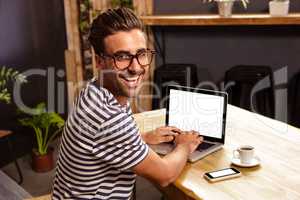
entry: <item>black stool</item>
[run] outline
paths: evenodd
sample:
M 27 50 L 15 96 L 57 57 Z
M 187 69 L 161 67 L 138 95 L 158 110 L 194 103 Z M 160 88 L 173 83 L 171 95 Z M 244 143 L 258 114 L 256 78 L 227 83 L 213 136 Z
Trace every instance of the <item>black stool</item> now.
M 23 181 L 23 178 L 21 170 L 17 161 L 16 156 L 13 150 L 13 147 L 11 143 L 10 138 L 9 136 L 12 135 L 12 131 L 6 130 L 0 130 L 0 139 L 5 139 L 7 142 L 9 150 L 9 153 L 13 160 L 15 164 L 19 177 L 18 185 L 19 183 L 20 185 Z
M 300 128 L 300 103 L 299 105 L 300 99 L 300 72 L 293 76 L 289 84 L 289 103 L 290 121 L 289 119 L 290 124 L 299 128 Z
M 158 109 L 166 107 L 166 103 L 165 98 L 167 95 L 167 91 L 166 89 L 168 85 L 178 85 L 191 87 L 195 87 L 198 83 L 197 70 L 197 66 L 193 64 L 165 64 L 155 69 L 154 74 L 154 81 L 155 85 L 153 89 L 153 94 L 152 109 Z
M 251 111 L 254 111 L 258 113 L 269 117 L 274 118 L 275 114 L 275 102 L 274 81 L 272 69 L 268 66 L 257 66 L 239 65 L 232 68 L 226 71 L 225 78 L 225 87 L 228 94 L 228 101 L 229 103 Z M 253 93 L 254 89 L 258 89 L 257 92 Z

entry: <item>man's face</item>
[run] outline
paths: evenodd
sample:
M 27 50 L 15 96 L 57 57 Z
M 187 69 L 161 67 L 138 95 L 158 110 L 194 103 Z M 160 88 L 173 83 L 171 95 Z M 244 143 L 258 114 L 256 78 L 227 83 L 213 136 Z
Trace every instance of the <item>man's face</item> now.
M 134 58 L 130 65 L 126 68 L 121 70 L 115 66 L 114 59 L 105 57 L 107 58 L 102 58 L 101 65 L 100 67 L 102 71 L 103 79 L 104 86 L 108 89 L 117 97 L 132 97 L 136 95 L 138 86 L 140 85 L 145 75 L 148 71 L 149 66 L 141 66 L 138 62 L 136 58 Z M 137 53 L 142 52 L 146 50 L 146 41 L 144 33 L 138 29 L 134 29 L 130 31 L 121 31 L 109 36 L 104 39 L 105 51 L 106 55 L 134 55 Z M 108 72 L 104 71 L 107 70 Z

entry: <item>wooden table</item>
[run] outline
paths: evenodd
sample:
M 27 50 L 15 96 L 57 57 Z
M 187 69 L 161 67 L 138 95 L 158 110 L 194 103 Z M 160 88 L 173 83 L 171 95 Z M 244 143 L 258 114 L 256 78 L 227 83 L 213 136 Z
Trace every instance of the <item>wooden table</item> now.
M 48 195 L 45 195 L 37 197 L 25 199 L 23 200 L 51 200 L 51 194 L 46 194 Z
M 226 132 L 225 145 L 223 149 L 206 157 L 198 162 L 191 164 L 187 164 L 179 178 L 175 182 L 174 184 L 166 188 L 159 188 L 165 193 L 168 198 L 173 200 L 180 199 L 198 199 L 213 200 L 217 199 L 228 200 L 237 199 L 248 200 L 289 200 L 300 199 L 300 130 L 281 122 L 229 105 L 228 108 Z M 242 172 L 242 177 L 215 183 L 209 183 L 203 178 L 203 174 L 208 171 L 230 167 L 233 150 L 239 146 L 239 145 L 249 144 L 256 148 L 256 154 L 261 158 L 261 166 L 250 168 L 236 168 Z M 142 131 L 147 131 L 163 124 L 165 119 L 164 115 L 165 111 L 161 110 L 149 114 L 145 113 L 136 115 L 135 117 Z

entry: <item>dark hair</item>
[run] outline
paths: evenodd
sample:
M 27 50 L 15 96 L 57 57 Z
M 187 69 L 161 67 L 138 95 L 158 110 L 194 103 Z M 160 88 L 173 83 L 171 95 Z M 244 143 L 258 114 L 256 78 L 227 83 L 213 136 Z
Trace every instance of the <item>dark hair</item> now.
M 133 29 L 138 29 L 142 30 L 143 29 L 143 25 L 140 19 L 135 15 L 131 9 L 123 7 L 115 9 L 109 9 L 105 12 L 101 13 L 95 20 L 94 18 L 90 31 L 89 40 L 93 47 L 96 54 L 101 55 L 102 52 L 103 54 L 105 50 L 104 41 L 105 37 L 106 37 L 115 33 L 119 31 L 129 31 Z

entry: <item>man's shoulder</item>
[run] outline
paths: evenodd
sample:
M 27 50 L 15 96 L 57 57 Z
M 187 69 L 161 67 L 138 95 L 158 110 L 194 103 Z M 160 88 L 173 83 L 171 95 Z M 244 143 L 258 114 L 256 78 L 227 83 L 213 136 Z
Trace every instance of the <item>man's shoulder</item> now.
M 116 100 L 112 94 L 106 89 L 102 87 L 100 87 L 96 85 L 91 82 L 89 82 L 80 92 L 80 93 L 74 105 L 74 107 L 77 112 L 84 113 L 88 115 L 92 115 L 97 118 L 100 118 L 100 122 L 103 122 L 107 120 L 121 112 L 122 112 Z
M 82 88 L 78 96 L 77 102 L 75 103 L 78 103 L 78 101 L 85 101 L 85 103 L 93 104 L 93 103 L 97 106 L 107 106 L 112 100 L 114 98 L 110 92 L 106 89 L 102 87 L 95 85 L 96 84 L 92 81 L 89 81 L 84 88 Z

